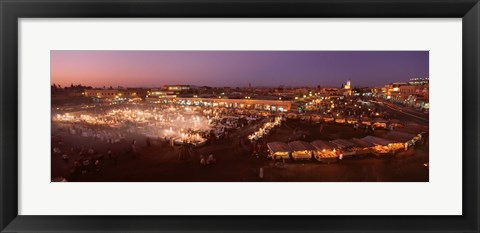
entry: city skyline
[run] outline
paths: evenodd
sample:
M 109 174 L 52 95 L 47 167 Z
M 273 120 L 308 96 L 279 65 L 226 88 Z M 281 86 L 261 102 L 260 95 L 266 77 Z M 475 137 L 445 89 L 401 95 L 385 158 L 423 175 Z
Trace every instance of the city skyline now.
M 429 51 L 423 51 L 65 51 L 51 51 L 51 84 L 66 86 L 81 84 L 87 86 L 100 87 L 107 86 L 140 87 L 149 88 L 180 84 L 219 87 L 227 86 L 234 87 L 246 87 L 250 85 L 258 87 L 277 87 L 281 85 L 291 87 L 310 86 L 339 87 L 347 80 L 352 80 L 353 86 L 382 86 L 388 83 L 406 81 L 411 78 L 429 77 Z

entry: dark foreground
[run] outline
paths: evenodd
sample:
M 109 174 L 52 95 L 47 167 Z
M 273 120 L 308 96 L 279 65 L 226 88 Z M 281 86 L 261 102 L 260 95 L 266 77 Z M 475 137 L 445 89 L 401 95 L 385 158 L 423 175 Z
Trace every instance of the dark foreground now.
M 68 161 L 63 160 L 60 155 L 52 155 L 52 177 L 62 176 L 69 181 L 86 182 L 194 182 L 199 181 L 208 182 L 271 181 L 288 182 L 428 182 L 429 178 L 428 167 L 423 165 L 429 162 L 428 145 L 417 145 L 412 152 L 393 156 L 388 158 L 379 158 L 372 156 L 361 158 L 344 159 L 334 164 L 323 164 L 314 160 L 281 162 L 268 159 L 264 155 L 257 156 L 252 154 L 249 144 L 240 145 L 237 139 L 249 133 L 250 128 L 233 133 L 229 138 L 213 142 L 196 150 L 190 157 L 183 161 L 179 159 L 179 147 L 172 147 L 167 143 L 151 142 L 149 147 L 145 138 L 133 136 L 123 142 L 113 145 L 99 142 L 94 139 L 86 138 L 76 135 L 70 135 L 66 132 L 53 132 L 62 137 L 61 149 L 66 150 L 74 146 L 92 148 L 103 156 L 98 165 L 89 167 L 85 174 L 73 171 L 73 161 L 78 158 L 71 156 Z M 344 126 L 328 125 L 321 134 L 314 127 L 304 128 L 294 122 L 290 122 L 277 129 L 267 137 L 268 141 L 280 140 L 287 141 L 299 139 L 310 141 L 316 139 L 329 139 L 333 133 L 336 138 L 362 137 L 363 133 Z M 200 154 L 206 155 L 213 154 L 216 160 L 215 164 L 205 165 L 200 164 Z M 133 153 L 126 150 L 133 139 L 137 140 L 139 151 Z M 113 158 L 109 158 L 105 153 L 108 149 L 112 150 Z M 260 177 L 260 169 L 263 169 L 263 178 Z

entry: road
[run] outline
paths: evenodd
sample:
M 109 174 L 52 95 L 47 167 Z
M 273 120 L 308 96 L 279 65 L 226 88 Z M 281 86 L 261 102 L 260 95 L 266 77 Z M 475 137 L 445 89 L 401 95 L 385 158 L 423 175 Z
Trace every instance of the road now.
M 427 113 L 423 113 L 410 109 L 407 107 L 403 107 L 392 104 L 392 103 L 381 100 L 377 101 L 383 104 L 377 104 L 377 106 L 385 107 L 386 108 L 402 115 L 407 119 L 412 121 L 422 123 L 424 124 L 429 122 L 429 114 Z

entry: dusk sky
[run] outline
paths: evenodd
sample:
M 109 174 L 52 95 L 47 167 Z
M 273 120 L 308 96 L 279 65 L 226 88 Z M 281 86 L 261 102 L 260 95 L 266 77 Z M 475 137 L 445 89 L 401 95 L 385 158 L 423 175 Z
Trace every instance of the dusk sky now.
M 353 86 L 382 86 L 392 82 L 407 81 L 411 78 L 429 77 L 429 51 L 423 51 L 51 51 L 51 83 L 63 85 L 78 84 L 96 87 L 110 86 L 137 87 L 158 87 L 169 84 L 184 84 L 202 86 L 233 86 L 245 87 L 250 83 L 254 86 L 267 86 L 276 87 L 280 85 L 291 86 L 307 86 L 338 87 L 348 79 L 352 81 Z

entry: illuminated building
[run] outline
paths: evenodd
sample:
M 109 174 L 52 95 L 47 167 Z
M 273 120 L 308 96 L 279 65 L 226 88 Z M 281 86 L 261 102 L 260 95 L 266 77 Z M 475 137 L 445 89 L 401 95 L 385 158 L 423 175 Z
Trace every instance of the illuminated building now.
M 190 86 L 188 85 L 165 85 L 164 88 L 165 89 L 169 91 L 183 91 L 190 90 Z
M 386 85 L 385 86 L 383 90 L 385 95 L 386 100 L 387 99 L 391 99 L 391 98 L 399 93 L 401 85 L 402 86 L 407 85 L 407 83 L 401 82 L 397 82 L 393 83 L 390 84 Z
M 344 93 L 342 94 L 345 96 L 351 96 L 352 94 L 352 89 L 351 82 L 352 81 L 348 80 L 347 81 L 343 86 Z
M 108 90 L 102 89 L 92 89 L 90 90 L 86 90 L 84 91 L 84 95 L 87 97 L 106 98 L 116 98 L 119 92 L 117 89 Z
M 152 89 L 152 90 L 147 91 L 147 95 L 145 99 L 150 102 L 157 102 L 162 101 L 166 99 L 172 99 L 176 98 L 176 95 L 174 91 L 160 90 L 156 89 Z
M 175 98 L 168 97 L 158 99 L 158 103 L 173 103 L 181 105 L 195 106 L 210 107 L 229 108 L 236 109 L 243 109 L 262 110 L 274 112 L 287 112 L 291 110 L 292 105 L 292 101 L 276 100 L 262 100 L 246 98 L 244 99 L 235 99 L 213 98 L 185 98 L 181 97 Z
M 403 104 L 407 106 L 425 109 L 429 109 L 429 83 L 425 84 L 405 85 L 399 86 L 397 91 L 391 93 L 391 101 Z
M 429 84 L 429 78 L 413 78 L 407 83 L 410 85 L 422 85 Z
M 139 98 L 140 96 L 137 90 L 131 89 L 125 89 L 121 90 L 117 89 L 92 89 L 88 90 L 84 90 L 84 96 L 87 97 L 91 97 L 101 99 L 106 99 L 125 98 Z

